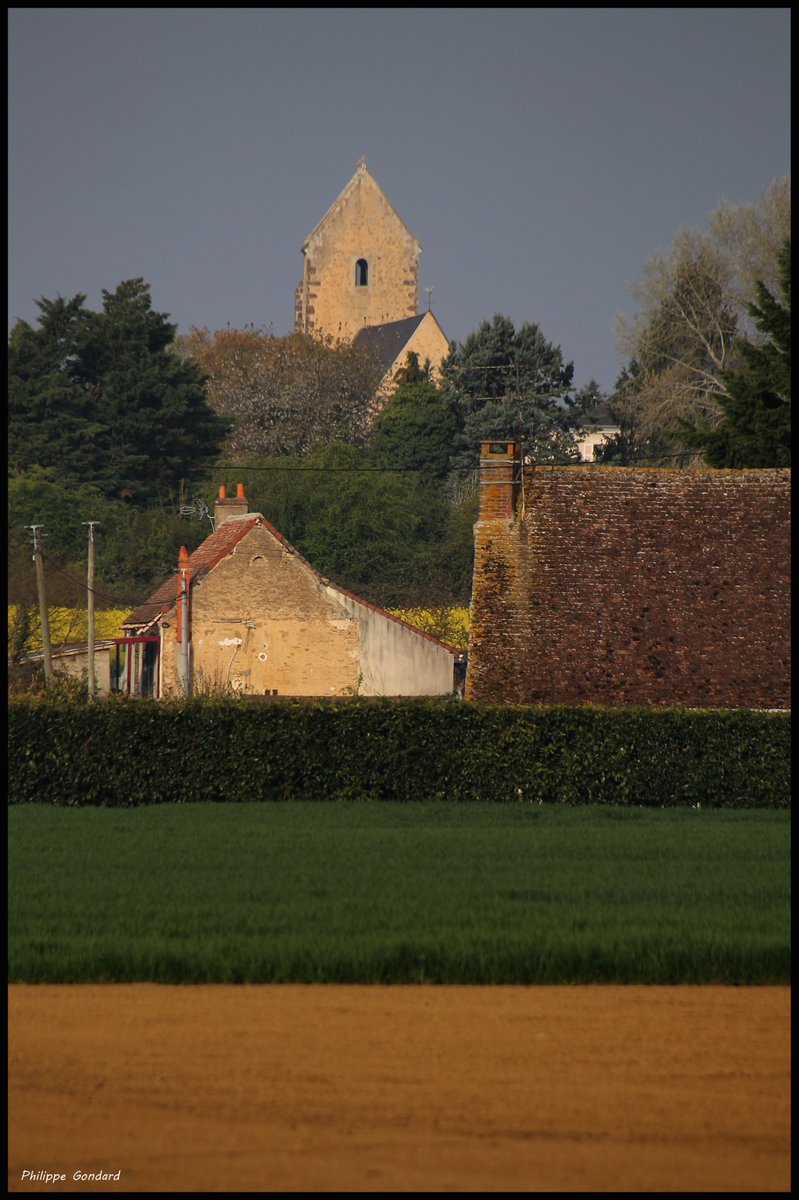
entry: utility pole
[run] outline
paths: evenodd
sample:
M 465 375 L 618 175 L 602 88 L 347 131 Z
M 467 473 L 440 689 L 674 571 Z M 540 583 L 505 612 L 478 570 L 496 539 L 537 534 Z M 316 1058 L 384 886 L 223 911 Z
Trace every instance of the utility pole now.
M 87 602 L 88 642 L 87 648 L 88 670 L 88 696 L 90 700 L 94 700 L 96 693 L 95 660 L 95 619 L 94 596 L 94 528 L 99 522 L 93 521 L 81 522 L 88 527 L 88 538 Z
M 32 525 L 24 527 L 31 530 L 33 539 L 33 560 L 35 565 L 39 605 L 42 639 L 45 680 L 49 684 L 53 679 L 53 673 L 49 624 L 49 614 L 46 597 L 43 558 L 40 542 L 41 525 Z

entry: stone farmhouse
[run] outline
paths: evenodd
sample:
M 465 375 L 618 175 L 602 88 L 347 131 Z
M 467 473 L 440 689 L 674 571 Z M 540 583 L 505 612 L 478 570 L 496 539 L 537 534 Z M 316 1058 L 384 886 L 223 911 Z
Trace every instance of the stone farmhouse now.
M 383 374 L 378 395 L 387 396 L 396 373 L 405 363 L 408 352 L 417 352 L 421 365 L 430 360 L 434 379 L 449 349 L 448 341 L 432 311 L 419 313 L 419 269 L 420 243 L 409 230 L 361 160 L 354 175 L 303 244 L 303 277 L 295 293 L 295 330 L 338 341 L 353 342 L 374 354 Z
M 176 575 L 165 581 L 123 624 L 128 652 L 127 680 L 122 689 L 140 695 L 158 697 L 229 688 L 244 695 L 295 697 L 451 696 L 459 686 L 464 661 L 458 651 L 320 576 L 261 513 L 250 513 L 242 485 L 238 485 L 236 497 L 228 497 L 223 486 L 215 505 L 214 532 L 190 555 L 183 547 Z
M 482 444 L 479 518 L 475 528 L 475 557 L 466 699 L 489 703 L 581 703 L 777 709 L 790 708 L 790 470 L 684 470 L 584 466 L 524 467 L 515 441 Z

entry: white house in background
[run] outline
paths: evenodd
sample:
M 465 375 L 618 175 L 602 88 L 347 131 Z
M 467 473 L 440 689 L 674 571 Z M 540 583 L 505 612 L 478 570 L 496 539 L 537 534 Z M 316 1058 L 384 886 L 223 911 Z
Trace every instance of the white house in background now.
M 595 450 L 621 431 L 618 424 L 612 417 L 605 402 L 587 413 L 582 423 L 582 434 L 578 440 L 578 450 L 582 461 L 593 462 L 595 457 Z

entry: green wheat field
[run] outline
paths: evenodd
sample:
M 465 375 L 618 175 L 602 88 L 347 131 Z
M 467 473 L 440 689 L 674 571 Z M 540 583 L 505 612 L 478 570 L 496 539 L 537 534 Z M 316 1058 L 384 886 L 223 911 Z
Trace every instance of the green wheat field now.
M 123 810 L 12 805 L 9 814 L 9 969 L 11 982 L 119 982 L 582 983 L 671 983 L 786 984 L 790 979 L 790 813 L 782 811 L 656 810 L 603 807 L 563 808 L 524 804 L 305 803 L 163 805 Z

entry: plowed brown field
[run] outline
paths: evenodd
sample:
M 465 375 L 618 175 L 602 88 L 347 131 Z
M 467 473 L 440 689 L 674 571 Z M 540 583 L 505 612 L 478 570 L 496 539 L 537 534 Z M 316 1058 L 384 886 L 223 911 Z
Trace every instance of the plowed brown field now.
M 789 1099 L 790 992 L 788 988 L 662 987 L 236 986 L 11 986 L 10 991 L 10 1191 L 319 1192 L 404 1191 L 454 1192 L 539 1191 L 786 1191 L 790 1190 Z M 120 1173 L 119 1180 L 93 1181 L 73 1176 L 94 1172 Z M 67 1175 L 65 1182 L 43 1182 L 39 1172 Z

